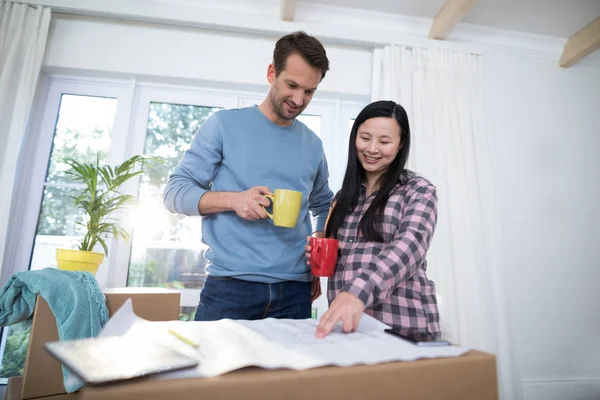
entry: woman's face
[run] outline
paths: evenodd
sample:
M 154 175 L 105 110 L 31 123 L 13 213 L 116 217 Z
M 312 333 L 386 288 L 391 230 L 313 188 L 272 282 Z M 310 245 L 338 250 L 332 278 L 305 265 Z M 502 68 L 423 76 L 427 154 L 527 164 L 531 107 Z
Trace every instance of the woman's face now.
M 356 138 L 356 149 L 358 159 L 368 176 L 378 176 L 386 171 L 395 158 L 400 148 L 400 127 L 395 118 L 381 117 L 377 117 L 366 120 L 359 126 Z

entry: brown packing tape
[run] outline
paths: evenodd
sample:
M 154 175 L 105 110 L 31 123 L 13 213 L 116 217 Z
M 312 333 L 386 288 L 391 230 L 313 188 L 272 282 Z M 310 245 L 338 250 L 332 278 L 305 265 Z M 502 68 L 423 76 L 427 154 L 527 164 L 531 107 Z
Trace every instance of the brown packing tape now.
M 326 400 L 342 399 L 347 400 L 359 399 L 380 400 L 400 399 L 405 400 L 492 400 L 498 399 L 495 356 L 477 351 L 471 351 L 462 357 L 389 363 L 368 366 L 364 365 L 344 368 L 329 367 L 300 371 L 280 370 L 270 371 L 253 368 L 233 372 L 216 378 L 167 380 L 141 380 L 98 387 L 86 387 L 82 392 L 84 400 L 123 400 L 132 399 L 157 400 L 162 399 L 195 400 L 199 398 L 215 400 L 244 399 L 280 399 L 293 400 L 297 399 Z

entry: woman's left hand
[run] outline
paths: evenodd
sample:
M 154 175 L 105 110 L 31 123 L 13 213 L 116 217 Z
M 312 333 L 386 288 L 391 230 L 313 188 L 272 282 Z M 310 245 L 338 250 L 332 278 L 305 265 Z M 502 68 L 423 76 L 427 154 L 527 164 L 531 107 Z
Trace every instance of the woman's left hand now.
M 321 318 L 315 335 L 319 338 L 323 338 L 327 336 L 338 322 L 342 320 L 342 328 L 343 332 L 348 333 L 352 332 L 356 330 L 365 307 L 364 303 L 354 295 L 346 292 L 341 292 L 334 300 L 325 314 Z

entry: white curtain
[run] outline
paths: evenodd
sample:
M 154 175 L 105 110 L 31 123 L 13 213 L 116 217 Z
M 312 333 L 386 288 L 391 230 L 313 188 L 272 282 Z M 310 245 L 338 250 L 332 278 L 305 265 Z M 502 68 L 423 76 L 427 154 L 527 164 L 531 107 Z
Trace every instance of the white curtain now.
M 4 255 L 12 193 L 18 157 L 31 110 L 45 50 L 50 22 L 50 8 L 34 7 L 8 1 L 0 1 L 0 263 Z
M 407 111 L 411 127 L 412 141 L 409 168 L 433 182 L 438 187 L 439 207 L 438 227 L 428 256 L 428 275 L 436 284 L 440 303 L 441 325 L 444 336 L 463 346 L 497 352 L 497 334 L 494 313 L 494 293 L 490 277 L 488 203 L 491 192 L 487 145 L 485 134 L 480 56 L 438 49 L 409 48 L 401 46 L 389 46 L 375 51 L 372 100 L 390 99 L 400 103 Z

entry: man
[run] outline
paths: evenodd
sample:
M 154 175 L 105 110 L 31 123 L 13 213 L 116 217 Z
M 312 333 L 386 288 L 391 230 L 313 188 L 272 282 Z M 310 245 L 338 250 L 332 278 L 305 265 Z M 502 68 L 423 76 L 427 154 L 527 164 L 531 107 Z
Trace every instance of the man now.
M 296 119 L 308 105 L 329 68 L 325 50 L 319 41 L 303 32 L 295 32 L 283 37 L 276 43 L 272 64 L 268 65 L 267 76 L 270 88 L 267 98 L 258 106 L 217 112 L 200 127 L 189 149 L 169 179 L 164 192 L 164 204 L 169 211 L 192 216 L 202 215 L 202 240 L 209 247 L 205 253 L 207 278 L 201 293 L 195 319 L 200 322 L 224 318 L 241 319 L 281 318 L 310 319 L 312 301 L 321 294 L 318 278 L 313 279 L 304 258 L 305 237 L 311 233 L 321 236 L 333 194 L 328 185 L 328 169 L 321 141 L 317 135 Z M 269 207 L 270 203 L 264 196 L 277 189 L 288 189 L 303 192 L 302 209 L 295 228 L 275 227 L 261 206 Z M 315 225 L 312 230 L 309 212 L 314 217 Z

